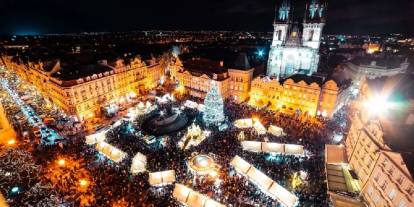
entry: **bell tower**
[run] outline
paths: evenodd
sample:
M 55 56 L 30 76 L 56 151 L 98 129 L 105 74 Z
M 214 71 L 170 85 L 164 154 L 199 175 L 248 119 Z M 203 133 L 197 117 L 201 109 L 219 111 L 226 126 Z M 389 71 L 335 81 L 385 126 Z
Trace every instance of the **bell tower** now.
M 289 26 L 291 22 L 291 5 L 289 0 L 283 0 L 277 11 L 276 9 L 276 14 L 273 26 L 274 26 L 274 32 L 272 44 L 272 47 L 275 47 L 280 46 L 285 43 L 286 40 L 288 35 Z
M 310 3 L 306 5 L 306 7 L 303 25 L 303 33 L 302 38 L 303 46 L 306 46 L 318 50 L 320 46 L 320 44 L 322 33 L 323 28 L 325 24 L 327 5 L 326 3 L 322 3 L 318 0 L 311 0 L 311 2 Z

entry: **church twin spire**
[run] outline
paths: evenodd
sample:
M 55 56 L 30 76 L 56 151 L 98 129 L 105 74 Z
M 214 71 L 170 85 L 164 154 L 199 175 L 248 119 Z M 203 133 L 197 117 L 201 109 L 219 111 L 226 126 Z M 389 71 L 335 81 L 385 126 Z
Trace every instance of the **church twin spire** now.
M 311 0 L 310 4 L 307 4 L 306 7 L 304 19 L 305 22 L 325 22 L 326 11 L 327 5 L 326 3 L 323 3 L 318 0 Z
M 310 0 L 310 2 L 306 4 L 306 7 L 304 19 L 305 22 L 324 22 L 325 20 L 325 16 L 327 5 L 326 3 L 321 3 L 321 1 L 319 0 Z M 275 17 L 276 22 L 286 22 L 286 23 L 291 21 L 292 12 L 293 8 L 292 5 L 291 0 L 282 0 L 282 1 L 278 9 L 277 8 L 276 19 Z
M 283 1 L 279 8 L 278 12 L 277 21 L 284 22 L 286 22 L 290 20 L 290 13 L 291 5 L 289 0 L 283 0 Z

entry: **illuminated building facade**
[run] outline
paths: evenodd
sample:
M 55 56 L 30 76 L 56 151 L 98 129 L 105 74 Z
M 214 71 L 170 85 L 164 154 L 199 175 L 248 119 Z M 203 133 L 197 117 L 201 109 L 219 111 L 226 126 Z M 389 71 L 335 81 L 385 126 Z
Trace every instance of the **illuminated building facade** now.
M 342 64 L 338 66 L 337 70 L 340 74 L 341 78 L 346 79 L 350 79 L 356 82 L 359 82 L 366 79 L 372 79 L 389 76 L 393 76 L 404 73 L 406 72 L 409 66 L 409 63 L 407 59 L 402 58 L 394 56 L 389 57 L 358 57 L 348 62 Z
M 284 78 L 297 73 L 311 75 L 317 71 L 319 62 L 319 50 L 322 32 L 325 22 L 326 5 L 321 3 L 317 0 L 313 0 L 306 8 L 302 34 L 299 30 L 297 25 L 292 24 L 292 6 L 288 0 L 284 0 L 280 6 L 274 22 L 274 34 L 269 55 L 267 75 Z
M 220 93 L 223 98 L 230 98 L 237 102 L 244 102 L 249 96 L 250 87 L 253 76 L 254 68 L 250 66 L 250 65 L 245 54 L 240 54 L 235 63 L 229 69 L 225 67 L 223 61 L 215 61 L 199 58 L 195 58 L 182 62 L 178 60 L 171 73 L 174 79 L 178 81 L 179 85 L 182 85 L 185 89 L 185 93 L 198 98 L 204 98 L 209 90 L 210 90 L 212 81 L 216 82 Z
M 4 143 L 3 144 L 9 140 L 15 138 L 16 136 L 16 134 L 14 130 L 7 119 L 4 109 L 1 103 L 0 104 L 0 143 Z
M 363 45 L 363 49 L 365 49 L 366 53 L 371 54 L 376 53 L 381 51 L 381 47 L 380 44 L 374 43 L 367 43 Z
M 267 107 L 272 110 L 278 110 L 290 113 L 305 113 L 311 116 L 319 115 L 331 117 L 334 112 L 339 89 L 336 83 L 332 80 L 327 81 L 325 82 L 321 79 L 312 78 L 308 76 L 297 74 L 281 81 L 267 77 L 258 77 L 253 80 L 250 95 L 249 104 L 258 107 Z
M 101 114 L 102 107 L 112 103 L 120 103 L 124 102 L 129 98 L 133 98 L 141 92 L 148 90 L 157 86 L 160 79 L 164 72 L 160 65 L 153 60 L 146 63 L 137 58 L 133 59 L 126 65 L 123 60 L 118 60 L 112 63 L 105 61 L 100 61 L 94 65 L 83 65 L 71 66 L 61 65 L 59 61 L 47 63 L 35 63 L 21 64 L 11 60 L 9 57 L 3 57 L 3 61 L 8 69 L 13 69 L 20 77 L 34 85 L 41 92 L 43 96 L 68 114 L 75 115 L 81 119 L 89 119 Z
M 351 127 L 345 142 L 346 151 L 350 166 L 355 172 L 358 178 L 361 189 L 361 194 L 369 206 L 381 206 L 404 207 L 414 206 L 414 143 L 411 136 L 414 132 L 414 108 L 412 96 L 409 101 L 402 105 L 396 108 L 390 108 L 388 113 L 372 115 L 368 114 L 369 108 L 379 106 L 365 105 L 370 89 L 364 84 L 361 97 L 355 104 L 355 112 L 351 117 Z M 400 86 L 410 84 L 412 89 L 413 84 L 406 81 L 399 82 Z M 378 83 L 370 82 L 373 87 L 377 87 Z M 402 87 L 395 87 L 396 91 L 402 89 Z M 397 82 L 391 81 L 394 85 Z

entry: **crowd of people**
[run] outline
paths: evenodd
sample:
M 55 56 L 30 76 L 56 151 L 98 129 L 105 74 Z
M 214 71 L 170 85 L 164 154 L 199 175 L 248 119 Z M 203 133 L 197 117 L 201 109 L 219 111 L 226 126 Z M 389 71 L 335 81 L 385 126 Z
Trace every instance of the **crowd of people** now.
M 88 171 L 91 184 L 88 190 L 93 197 L 83 201 L 76 189 L 58 192 L 59 203 L 64 203 L 69 206 L 87 205 L 94 206 L 177 206 L 181 204 L 173 198 L 172 193 L 173 185 L 161 187 L 151 187 L 148 181 L 148 173 L 141 173 L 133 176 L 130 171 L 132 159 L 136 153 L 140 152 L 147 157 L 146 171 L 151 172 L 174 170 L 176 175 L 176 182 L 186 185 L 228 206 L 279 206 L 278 201 L 264 194 L 258 187 L 236 172 L 229 164 L 233 157 L 238 155 L 253 165 L 279 184 L 298 196 L 300 206 L 328 206 L 328 201 L 326 192 L 323 149 L 325 144 L 331 142 L 331 131 L 337 129 L 342 130 L 337 122 L 326 120 L 320 117 L 312 118 L 297 114 L 289 115 L 277 112 L 253 108 L 245 104 L 235 104 L 231 102 L 225 102 L 225 112 L 230 126 L 227 130 L 221 131 L 214 129 L 210 129 L 212 133 L 199 145 L 188 150 L 181 150 L 176 144 L 184 134 L 185 130 L 159 137 L 153 143 L 149 143 L 144 140 L 140 125 L 143 121 L 123 122 L 121 126 L 111 129 L 106 135 L 106 141 L 129 155 L 121 163 L 115 163 L 96 151 L 93 145 L 86 145 L 85 141 L 82 136 L 75 137 L 61 146 L 49 146 L 32 150 L 35 161 L 44 168 L 43 172 L 47 172 L 49 164 L 60 156 L 66 156 L 74 159 L 81 158 L 85 164 L 83 168 Z M 238 136 L 242 130 L 247 140 L 265 141 L 303 145 L 307 152 L 305 157 L 299 157 L 284 155 L 273 155 L 243 151 Z M 210 154 L 219 166 L 219 177 L 213 180 L 207 177 L 195 175 L 189 170 L 187 162 L 195 154 Z M 231 125 L 236 119 L 258 117 L 265 126 L 274 125 L 282 128 L 287 135 L 281 136 L 274 136 L 269 134 L 259 135 L 252 129 L 239 129 Z M 195 122 L 202 126 L 201 120 L 197 118 L 198 111 L 186 109 L 184 113 L 191 117 L 190 122 Z M 300 186 L 292 186 L 293 174 L 303 172 L 307 175 L 302 178 Z M 19 197 L 14 197 L 12 203 L 19 206 Z M 54 182 L 45 175 L 41 182 Z M 125 125 L 131 125 L 133 130 L 125 130 Z M 177 105 L 182 104 L 178 100 Z M 20 195 L 24 197 L 24 192 Z

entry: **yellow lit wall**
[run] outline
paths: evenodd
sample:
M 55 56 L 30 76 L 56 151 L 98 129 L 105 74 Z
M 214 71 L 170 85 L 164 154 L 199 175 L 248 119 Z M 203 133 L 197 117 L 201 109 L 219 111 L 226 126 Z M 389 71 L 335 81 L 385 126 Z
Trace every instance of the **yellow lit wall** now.
M 23 79 L 34 85 L 42 94 L 47 99 L 67 113 L 72 115 L 76 115 L 82 119 L 88 119 L 100 115 L 101 107 L 111 102 L 120 102 L 132 92 L 137 95 L 145 91 L 156 87 L 164 71 L 159 64 L 153 61 L 149 62 L 148 67 L 144 62 L 137 58 L 133 59 L 128 65 L 124 64 L 123 60 L 119 60 L 112 66 L 112 70 L 88 77 L 84 77 L 78 80 L 64 81 L 59 80 L 53 77 L 42 69 L 42 64 L 36 63 L 30 63 L 27 65 L 14 63 L 10 58 L 3 57 L 6 63 L 6 67 L 15 71 Z
M 306 113 L 311 116 L 315 116 L 319 112 L 321 113 L 325 111 L 327 116 L 331 116 L 334 110 L 336 98 L 338 93 L 338 89 L 334 81 L 328 81 L 321 87 L 316 83 L 307 84 L 303 81 L 295 82 L 291 79 L 288 79 L 282 83 L 275 79 L 271 79 L 267 77 L 258 77 L 252 81 L 252 87 L 250 93 L 250 104 L 259 107 L 267 107 L 272 110 L 279 110 L 283 112 L 292 113 L 296 112 L 296 110 L 300 110 L 302 113 Z

